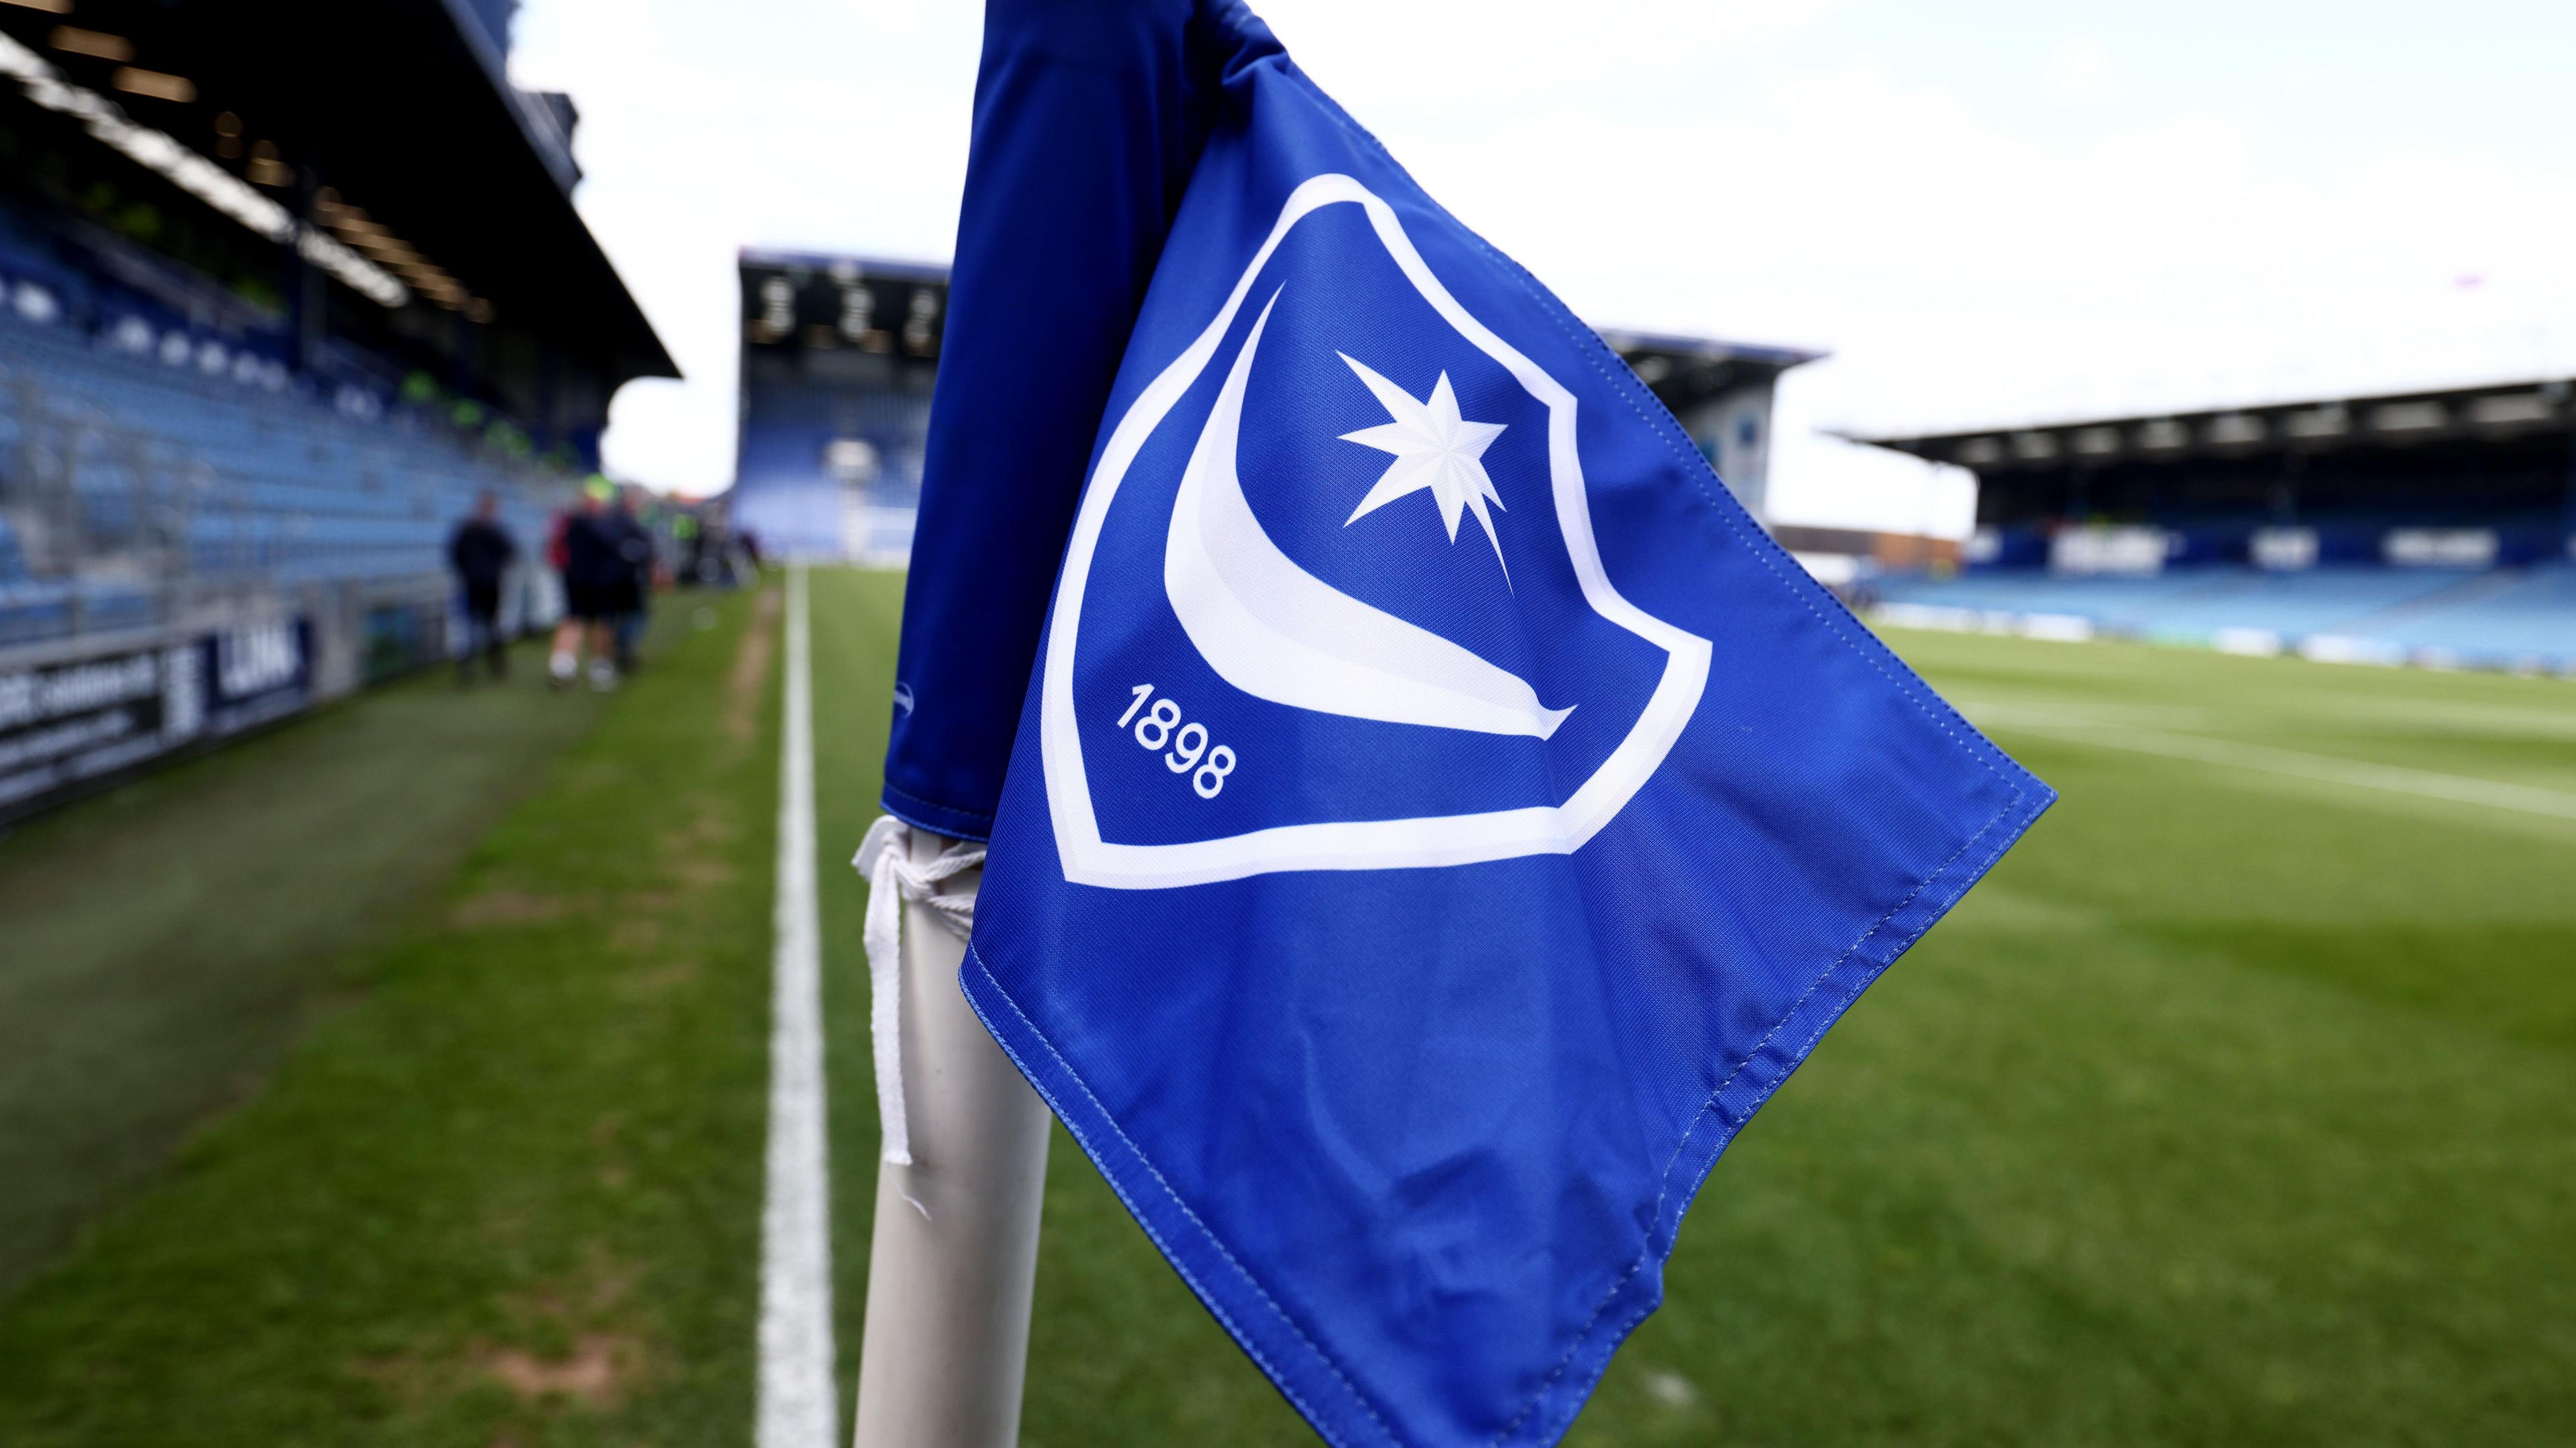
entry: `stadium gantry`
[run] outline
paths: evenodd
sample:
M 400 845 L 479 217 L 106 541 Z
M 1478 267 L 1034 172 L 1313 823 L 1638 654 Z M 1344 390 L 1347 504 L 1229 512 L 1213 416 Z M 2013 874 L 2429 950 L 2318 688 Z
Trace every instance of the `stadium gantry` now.
M 2562 378 L 2376 396 L 2316 399 L 2195 412 L 2076 420 L 2017 428 L 1852 439 L 1973 470 L 1978 480 L 1977 526 L 1962 573 L 1888 572 L 1874 580 L 1873 598 L 1895 621 L 2078 637 L 2101 634 L 2339 661 L 2576 672 L 2576 384 Z
M 595 468 L 610 395 L 628 378 L 677 375 L 669 355 L 574 210 L 570 101 L 516 90 L 504 75 L 507 3 L 382 0 L 359 7 L 281 0 L 212 6 L 88 0 L 0 13 L 0 565 L 0 820 L 169 752 L 207 742 L 446 653 L 451 605 L 440 544 L 484 490 L 498 494 L 525 561 L 536 558 L 546 517 Z M 557 606 L 538 570 L 524 567 L 507 612 L 543 622 Z

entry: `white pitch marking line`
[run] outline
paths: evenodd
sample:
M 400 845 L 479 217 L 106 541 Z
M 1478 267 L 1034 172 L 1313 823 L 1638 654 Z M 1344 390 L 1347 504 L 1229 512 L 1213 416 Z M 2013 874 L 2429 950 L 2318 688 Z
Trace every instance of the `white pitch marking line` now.
M 2576 819 L 2576 794 L 2482 778 L 2363 761 L 2005 706 L 1970 710 L 1970 717 L 1984 727 L 2048 734 L 2117 749 L 2247 769 L 2284 776 L 2565 819 Z
M 792 564 L 786 581 L 785 668 L 773 955 L 773 1023 L 760 1278 L 755 1448 L 838 1448 L 836 1355 L 834 1343 L 814 805 L 807 582 L 804 565 Z

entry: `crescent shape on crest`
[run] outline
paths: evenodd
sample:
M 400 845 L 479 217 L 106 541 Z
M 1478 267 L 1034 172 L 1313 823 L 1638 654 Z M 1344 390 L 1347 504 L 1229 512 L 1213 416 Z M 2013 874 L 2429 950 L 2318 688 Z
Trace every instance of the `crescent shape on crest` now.
M 1254 356 L 1279 292 L 1274 291 L 1243 343 L 1188 460 L 1172 509 L 1163 569 L 1169 600 L 1194 647 L 1221 678 L 1250 695 L 1291 707 L 1369 720 L 1548 739 L 1573 708 L 1548 709 L 1528 682 L 1450 640 L 1337 590 L 1290 559 L 1265 533 L 1244 494 L 1236 466 L 1243 396 Z

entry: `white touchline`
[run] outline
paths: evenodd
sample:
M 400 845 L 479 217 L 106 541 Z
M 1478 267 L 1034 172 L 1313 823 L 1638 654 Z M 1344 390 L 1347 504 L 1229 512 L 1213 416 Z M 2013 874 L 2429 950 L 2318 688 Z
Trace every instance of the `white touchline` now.
M 755 1448 L 838 1448 L 817 898 L 807 578 L 802 564 L 790 566 L 786 586 L 784 688 L 773 955 L 773 1023 L 761 1256 Z
M 2565 819 L 2576 819 L 2576 795 L 2540 787 L 2351 759 L 2006 706 L 1962 707 L 1980 727 L 2047 734 L 2116 749 L 2259 771 L 2284 776 Z

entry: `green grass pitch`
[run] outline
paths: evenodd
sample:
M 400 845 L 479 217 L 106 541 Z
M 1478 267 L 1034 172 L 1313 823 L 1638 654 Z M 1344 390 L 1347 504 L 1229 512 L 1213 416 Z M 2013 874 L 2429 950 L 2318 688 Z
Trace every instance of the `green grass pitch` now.
M 1713 1172 L 1670 1266 L 1668 1306 L 1635 1335 L 1568 1441 L 1608 1444 L 2543 1444 L 2576 1432 L 2576 685 L 2094 645 L 1903 633 L 1891 641 L 2064 799 L 1980 889 L 1872 990 Z M 0 1445 L 690 1445 L 740 1440 L 750 1422 L 777 730 L 774 605 L 743 595 L 668 606 L 649 670 L 611 699 L 406 685 L 87 804 L 0 845 Z M 1051 1158 L 1024 1437 L 1030 1445 L 1311 1443 L 1311 1436 L 1192 1300 L 1060 1132 Z M 874 1157 L 858 883 L 846 860 L 873 813 L 901 580 L 834 570 L 813 579 L 818 765 L 843 1382 L 855 1377 Z

